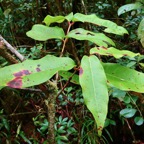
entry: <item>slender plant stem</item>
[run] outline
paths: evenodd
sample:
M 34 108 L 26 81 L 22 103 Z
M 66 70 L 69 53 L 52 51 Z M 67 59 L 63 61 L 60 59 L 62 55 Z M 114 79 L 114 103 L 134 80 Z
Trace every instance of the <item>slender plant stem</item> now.
M 3 41 L 6 46 L 6 48 L 10 50 L 11 52 L 17 56 L 17 58 L 21 59 L 20 60 L 20 61 L 24 61 L 25 59 L 23 55 L 22 55 L 13 47 L 0 35 L 0 41 Z

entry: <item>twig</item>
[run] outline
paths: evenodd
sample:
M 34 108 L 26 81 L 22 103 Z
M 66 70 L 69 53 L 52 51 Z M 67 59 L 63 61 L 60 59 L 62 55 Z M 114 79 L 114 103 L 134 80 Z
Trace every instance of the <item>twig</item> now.
M 74 72 L 69 78 L 66 83 L 61 90 L 57 95 L 56 97 L 58 97 L 64 90 L 70 82 L 73 76 L 76 72 L 76 69 Z
M 4 43 L 5 42 L 0 41 L 0 56 L 1 56 L 6 59 L 6 60 L 12 64 L 14 64 L 18 63 L 18 60 L 14 59 L 16 58 L 14 57 L 8 52 L 7 51 L 6 47 Z
M 3 41 L 6 46 L 7 50 L 8 49 L 20 59 L 20 61 L 24 61 L 25 59 L 23 55 L 22 55 L 13 47 L 0 35 L 0 41 Z

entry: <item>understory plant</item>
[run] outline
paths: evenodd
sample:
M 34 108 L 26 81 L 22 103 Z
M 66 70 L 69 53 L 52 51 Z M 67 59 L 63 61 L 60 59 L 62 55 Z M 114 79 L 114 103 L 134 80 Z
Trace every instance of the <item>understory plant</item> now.
M 36 60 L 30 60 L 28 59 L 21 63 L 4 67 L 0 69 L 0 87 L 2 88 L 7 86 L 9 87 L 22 89 L 23 88 L 34 86 L 45 82 L 49 80 L 53 77 L 54 81 L 53 83 L 58 84 L 58 74 L 69 82 L 80 85 L 82 89 L 83 99 L 84 97 L 84 103 L 92 114 L 96 122 L 97 132 L 100 137 L 104 126 L 108 111 L 109 92 L 109 88 L 115 87 L 121 90 L 128 91 L 133 91 L 137 92 L 142 93 L 144 92 L 144 74 L 133 69 L 120 65 L 116 63 L 105 63 L 102 57 L 113 57 L 113 59 L 120 59 L 121 57 L 130 58 L 138 57 L 141 55 L 138 53 L 134 53 L 130 51 L 126 50 L 121 50 L 117 49 L 115 43 L 109 36 L 114 35 L 118 35 L 123 36 L 124 34 L 128 34 L 127 30 L 124 28 L 111 21 L 102 19 L 96 16 L 95 14 L 87 15 L 79 13 L 74 14 L 72 13 L 66 16 L 53 16 L 47 15 L 44 20 L 44 24 L 37 24 L 33 25 L 32 29 L 26 33 L 28 37 L 38 41 L 47 41 L 53 39 L 61 43 L 59 56 L 49 55 L 49 54 L 40 59 Z M 76 48 L 75 42 L 77 42 L 73 40 L 78 40 L 84 42 L 84 44 L 81 48 L 83 52 Z M 56 96 L 52 94 L 51 95 L 46 102 L 48 104 L 49 101 L 55 101 Z M 91 30 L 91 24 L 99 28 L 100 32 Z M 61 23 L 67 26 L 67 28 L 62 28 Z M 75 28 L 75 23 L 79 23 L 79 27 Z M 82 27 L 82 23 L 86 23 L 85 28 Z M 56 92 L 56 87 L 52 89 Z M 69 54 L 65 55 L 67 50 Z

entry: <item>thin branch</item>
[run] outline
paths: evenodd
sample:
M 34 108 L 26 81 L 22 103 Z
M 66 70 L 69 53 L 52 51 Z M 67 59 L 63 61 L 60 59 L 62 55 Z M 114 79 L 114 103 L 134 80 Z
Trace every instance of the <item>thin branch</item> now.
M 16 58 L 14 57 L 8 52 L 4 43 L 5 42 L 0 41 L 0 56 L 1 56 L 6 59 L 6 60 L 12 64 L 14 64 L 18 63 L 18 60 L 14 59 Z
M 24 61 L 25 59 L 23 55 L 22 55 L 13 47 L 0 35 L 0 41 L 3 41 L 6 46 L 6 48 L 12 52 L 12 53 L 16 55 L 16 57 L 20 59 L 20 61 Z

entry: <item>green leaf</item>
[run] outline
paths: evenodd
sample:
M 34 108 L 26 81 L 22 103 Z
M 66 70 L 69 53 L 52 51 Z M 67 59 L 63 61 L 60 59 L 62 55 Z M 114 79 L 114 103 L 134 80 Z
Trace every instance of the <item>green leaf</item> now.
M 94 33 L 90 31 L 85 30 L 81 28 L 76 28 L 78 29 L 73 29 L 75 30 L 70 31 L 66 37 L 73 38 L 79 40 L 87 40 L 92 42 L 98 45 L 99 46 L 101 46 L 108 47 L 107 43 L 111 45 L 115 46 L 114 42 L 108 37 L 105 35 L 101 33 Z
M 130 108 L 126 108 L 120 111 L 120 115 L 126 118 L 130 118 L 134 116 L 137 110 L 135 109 Z
M 124 56 L 128 56 L 128 57 L 132 58 L 138 55 L 141 55 L 138 53 L 134 53 L 130 51 L 126 50 L 119 50 L 115 48 L 111 47 L 110 48 L 100 47 L 94 47 L 96 48 L 92 48 L 90 51 L 90 54 L 97 54 L 101 55 L 112 56 L 116 58 L 120 58 Z
M 70 22 L 73 18 L 73 13 L 72 12 L 66 16 L 55 16 L 47 15 L 44 19 L 44 23 L 48 26 L 53 23 L 62 23 L 65 19 Z
M 45 41 L 49 39 L 60 39 L 62 40 L 65 36 L 63 29 L 58 27 L 49 27 L 39 24 L 35 24 L 30 31 L 27 32 L 26 35 L 31 38 L 37 40 L 41 41 Z
M 144 93 L 144 74 L 140 72 L 138 72 L 135 70 L 122 66 L 118 64 L 108 63 L 103 63 L 103 66 L 107 77 L 107 81 L 109 85 L 110 84 L 119 89 L 129 91 L 134 91 L 142 93 Z
M 128 34 L 127 30 L 126 29 L 122 27 L 117 25 L 117 24 L 113 22 L 108 20 L 102 19 L 98 17 L 94 14 L 89 15 L 85 15 L 80 13 L 76 13 L 74 16 L 73 21 L 75 22 L 79 21 L 82 22 L 86 22 L 94 24 L 98 26 L 103 26 L 107 28 L 104 30 L 104 31 L 108 33 L 111 33 L 115 34 L 120 35 Z
M 143 124 L 144 122 L 144 121 L 143 117 L 139 117 L 141 116 L 137 117 L 134 118 L 135 124 L 139 126 Z
M 140 40 L 143 47 L 144 47 L 144 18 L 143 18 L 139 25 L 138 30 L 138 37 Z
M 50 55 L 48 55 L 43 58 L 38 60 L 27 60 L 22 63 L 16 64 L 2 68 L 0 70 L 0 86 L 7 86 L 15 88 L 22 88 L 37 85 L 44 82 L 48 80 L 56 73 L 61 70 L 65 71 L 69 70 L 75 66 L 74 62 L 72 59 L 64 57 L 57 57 Z
M 44 23 L 48 26 L 52 23 L 56 23 L 54 22 L 58 23 L 62 23 L 65 19 L 65 17 L 63 16 L 52 16 L 48 15 L 44 18 Z
M 126 92 L 116 88 L 112 88 L 112 96 L 115 98 L 117 98 L 121 100 L 122 101 L 126 95 Z
M 70 22 L 73 18 L 73 12 L 72 12 L 66 16 L 65 17 L 66 20 Z
M 79 76 L 75 74 L 73 76 L 73 73 L 65 71 L 59 71 L 59 75 L 63 77 L 64 79 L 69 80 L 70 77 L 72 79 L 69 81 L 75 84 L 78 84 L 79 86 Z
M 137 2 L 135 3 L 128 4 L 121 6 L 118 10 L 118 16 L 119 16 L 124 13 L 128 12 L 132 10 L 136 10 L 142 8 L 143 4 L 139 2 Z
M 108 93 L 106 81 L 106 78 L 103 67 L 102 67 L 101 63 L 97 57 L 93 56 L 87 57 L 89 56 L 85 56 L 82 58 L 81 65 L 81 66 L 79 74 L 79 78 L 80 84 L 82 88 L 83 95 L 85 103 L 87 107 L 93 115 L 96 122 L 99 136 L 101 135 L 103 127 L 105 122 L 108 109 Z

